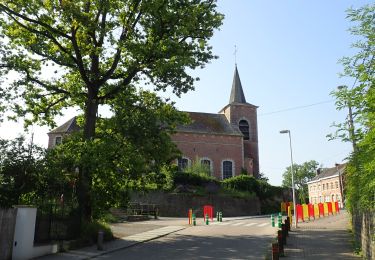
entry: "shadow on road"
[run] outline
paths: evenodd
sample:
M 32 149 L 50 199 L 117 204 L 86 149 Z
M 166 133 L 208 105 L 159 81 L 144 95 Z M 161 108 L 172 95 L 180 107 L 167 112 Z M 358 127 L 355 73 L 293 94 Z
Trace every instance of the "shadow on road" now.
M 104 255 L 95 259 L 135 259 L 139 260 L 144 259 L 151 259 L 155 260 L 162 259 L 264 259 L 268 249 L 270 250 L 271 236 L 253 236 L 249 235 L 233 236 L 223 236 L 219 237 L 211 236 L 199 236 L 178 234 L 174 234 L 160 239 L 137 245 L 133 247 L 118 251 L 108 255 Z

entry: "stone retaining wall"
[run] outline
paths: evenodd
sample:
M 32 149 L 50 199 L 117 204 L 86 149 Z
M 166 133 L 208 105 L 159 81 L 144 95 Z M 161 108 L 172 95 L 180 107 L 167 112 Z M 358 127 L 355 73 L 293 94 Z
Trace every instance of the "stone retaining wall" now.
M 256 197 L 249 199 L 234 198 L 215 195 L 204 196 L 200 196 L 192 194 L 179 194 L 181 193 L 174 194 L 159 192 L 153 192 L 143 195 L 139 193 L 133 193 L 130 200 L 142 203 L 158 204 L 159 208 L 159 216 L 180 217 L 187 217 L 188 209 L 192 208 L 197 215 L 197 217 L 202 217 L 203 213 L 203 206 L 208 204 L 213 206 L 215 211 L 222 211 L 224 217 L 254 215 L 260 214 L 260 203 L 258 198 Z

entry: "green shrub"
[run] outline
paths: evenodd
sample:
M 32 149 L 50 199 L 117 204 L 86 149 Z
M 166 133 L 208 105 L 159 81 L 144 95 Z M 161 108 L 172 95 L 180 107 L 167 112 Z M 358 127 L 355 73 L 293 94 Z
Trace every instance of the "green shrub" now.
M 257 195 L 261 200 L 268 199 L 272 199 L 275 197 L 282 197 L 283 195 L 283 191 L 285 188 L 278 186 L 273 186 L 271 185 L 267 182 L 263 180 L 258 180 L 258 186 Z
M 252 176 L 244 175 L 241 175 L 233 177 L 224 180 L 221 182 L 223 187 L 229 189 L 241 191 L 254 192 L 258 194 L 259 189 L 259 185 L 257 180 Z
M 213 182 L 218 183 L 218 181 L 214 178 L 210 176 L 203 174 L 199 174 L 192 172 L 178 172 L 174 173 L 173 178 L 175 185 L 178 184 L 188 185 L 197 186 L 202 186 L 209 183 L 209 182 Z
M 109 226 L 105 223 L 99 222 L 93 221 L 95 222 L 86 223 L 82 226 L 81 239 L 90 243 L 95 243 L 97 242 L 98 232 L 103 230 L 104 234 L 104 241 L 108 241 L 113 239 L 113 235 L 111 230 Z

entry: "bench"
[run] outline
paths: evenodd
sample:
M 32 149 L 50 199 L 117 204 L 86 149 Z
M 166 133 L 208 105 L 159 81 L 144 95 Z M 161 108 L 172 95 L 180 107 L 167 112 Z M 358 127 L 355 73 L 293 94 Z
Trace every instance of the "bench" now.
M 158 207 L 156 204 L 152 204 L 135 202 L 130 202 L 128 205 L 127 210 L 127 214 L 130 215 L 149 215 L 154 216 L 155 219 L 157 219 L 158 213 Z

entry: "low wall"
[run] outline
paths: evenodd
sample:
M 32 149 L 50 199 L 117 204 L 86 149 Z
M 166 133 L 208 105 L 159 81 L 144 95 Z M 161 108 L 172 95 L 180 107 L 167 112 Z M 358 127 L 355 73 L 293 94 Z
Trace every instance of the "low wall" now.
M 23 260 L 30 259 L 49 254 L 56 253 L 58 248 L 57 249 L 57 245 L 49 244 L 51 245 L 34 246 L 35 228 L 36 217 L 37 209 L 29 206 L 14 206 L 17 207 L 17 213 L 14 234 L 12 258 L 14 260 Z
M 364 212 L 358 211 L 354 211 L 352 218 L 352 223 L 354 231 L 355 237 L 356 242 L 361 246 L 364 259 L 375 259 L 375 212 L 368 211 Z
M 186 217 L 188 213 L 188 209 L 192 208 L 197 215 L 197 217 L 202 217 L 203 206 L 208 204 L 213 206 L 215 211 L 222 211 L 225 217 L 239 216 L 258 215 L 260 214 L 260 203 L 258 198 L 256 197 L 249 199 L 236 198 L 214 195 L 204 196 L 200 196 L 192 194 L 179 194 L 181 193 L 174 194 L 159 192 L 152 192 L 143 195 L 139 193 L 135 193 L 131 194 L 131 200 L 142 203 L 159 204 L 159 216 L 178 217 Z

